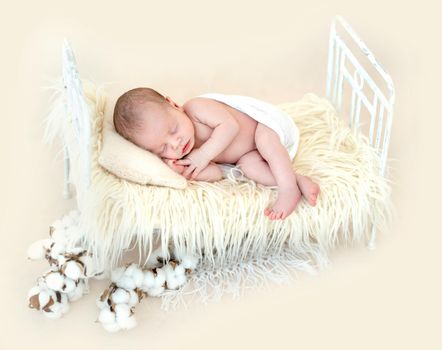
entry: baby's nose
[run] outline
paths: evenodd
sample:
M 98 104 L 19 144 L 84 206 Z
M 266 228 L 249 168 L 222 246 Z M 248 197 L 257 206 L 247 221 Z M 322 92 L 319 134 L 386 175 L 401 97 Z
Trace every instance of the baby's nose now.
M 176 149 L 181 145 L 181 139 L 175 139 L 172 144 L 173 148 Z

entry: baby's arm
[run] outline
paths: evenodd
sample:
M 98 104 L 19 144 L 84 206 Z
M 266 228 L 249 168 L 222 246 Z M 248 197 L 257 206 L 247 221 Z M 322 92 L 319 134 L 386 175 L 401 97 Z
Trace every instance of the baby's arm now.
M 212 182 L 222 180 L 223 176 L 221 169 L 214 162 L 210 162 L 208 166 L 205 168 L 198 174 L 194 180 Z
M 212 182 L 221 180 L 223 176 L 220 168 L 214 162 L 210 162 L 207 167 L 202 170 L 195 178 L 194 180 Z M 187 166 L 178 165 L 174 163 L 174 160 L 170 159 L 163 159 L 164 162 L 173 170 L 179 174 L 183 175 L 184 170 Z M 190 179 L 190 175 L 185 178 Z
M 239 125 L 235 117 L 231 114 L 216 101 L 206 98 L 198 97 L 190 100 L 183 105 L 185 112 L 197 123 L 201 123 L 207 125 L 213 129 L 213 131 L 209 139 L 198 148 L 208 158 L 208 162 L 212 160 L 228 147 L 239 132 Z

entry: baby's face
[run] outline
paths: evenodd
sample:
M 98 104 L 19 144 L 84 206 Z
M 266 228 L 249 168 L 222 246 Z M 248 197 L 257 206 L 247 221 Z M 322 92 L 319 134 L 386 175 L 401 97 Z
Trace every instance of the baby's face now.
M 134 137 L 135 143 L 141 147 L 157 155 L 162 158 L 173 159 L 180 159 L 190 152 L 194 146 L 195 141 L 194 132 L 194 127 L 192 122 L 185 112 L 183 108 L 177 105 L 172 101 L 172 108 L 167 109 L 158 107 L 143 114 L 143 125 L 140 131 Z

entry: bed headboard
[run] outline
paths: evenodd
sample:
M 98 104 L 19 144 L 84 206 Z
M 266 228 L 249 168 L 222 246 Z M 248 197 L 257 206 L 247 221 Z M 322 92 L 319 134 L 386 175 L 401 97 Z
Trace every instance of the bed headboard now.
M 348 116 L 350 127 L 355 128 L 360 127 L 361 106 L 365 107 L 369 114 L 370 120 L 368 136 L 372 145 L 377 149 L 381 156 L 381 174 L 384 175 L 393 115 L 394 89 L 392 80 L 377 61 L 372 53 L 348 24 L 340 16 L 336 16 L 332 22 L 330 35 L 326 95 L 341 115 Z M 81 156 L 81 161 L 76 164 L 82 169 L 77 169 L 81 176 L 79 180 L 82 191 L 86 191 L 90 184 L 91 171 L 90 118 L 88 106 L 84 94 L 74 54 L 67 40 L 64 38 L 63 49 L 63 81 L 66 99 L 66 113 L 72 120 L 74 138 L 78 144 L 78 151 Z M 356 52 L 345 42 L 344 38 L 339 32 L 338 27 L 346 33 L 371 64 L 371 68 L 377 72 L 386 85 L 384 90 L 380 86 L 356 56 Z M 65 179 L 64 198 L 70 198 L 69 183 L 69 166 L 70 150 L 67 143 L 63 142 L 65 155 Z M 343 115 L 343 102 L 347 99 L 351 99 L 349 111 Z M 346 94 L 345 83 L 351 90 Z M 64 140 L 65 136 L 62 131 L 60 136 Z
M 361 115 L 365 111 L 360 107 L 364 107 L 369 120 L 368 129 L 365 133 L 369 138 L 370 143 L 378 152 L 381 158 L 381 175 L 384 176 L 393 117 L 393 108 L 395 97 L 395 92 L 392 79 L 381 66 L 373 54 L 346 21 L 340 16 L 336 16 L 333 20 L 330 32 L 326 89 L 327 98 L 332 102 L 338 112 L 342 115 L 347 115 L 350 127 L 355 129 L 361 127 Z M 368 67 L 362 60 L 357 58 L 357 54 L 362 54 L 368 61 Z M 348 102 L 348 109 L 343 113 L 344 101 Z M 348 92 L 344 88 L 347 84 Z

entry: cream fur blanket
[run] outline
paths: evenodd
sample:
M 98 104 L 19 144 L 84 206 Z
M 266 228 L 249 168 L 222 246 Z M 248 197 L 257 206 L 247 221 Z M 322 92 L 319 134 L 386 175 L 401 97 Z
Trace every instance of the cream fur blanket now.
M 338 244 L 348 244 L 367 241 L 373 226 L 377 230 L 383 230 L 390 216 L 390 187 L 387 179 L 379 175 L 379 158 L 365 136 L 352 132 L 345 124 L 328 101 L 313 94 L 306 94 L 301 100 L 278 105 L 293 118 L 300 131 L 300 143 L 293 165 L 298 172 L 311 177 L 320 184 L 321 191 L 315 208 L 302 199 L 293 214 L 283 221 L 271 221 L 263 213 L 265 207 L 276 199 L 277 189 L 258 185 L 252 181 L 238 181 L 232 177 L 215 183 L 199 182 L 190 182 L 188 188 L 180 190 L 164 187 L 134 184 L 118 178 L 104 170 L 97 162 L 102 142 L 102 129 L 105 110 L 105 97 L 102 91 L 93 85 L 83 83 L 86 97 L 92 109 L 92 181 L 89 190 L 83 189 L 78 184 L 81 155 L 75 153 L 75 144 L 71 143 L 72 170 L 71 181 L 77 185 L 77 198 L 84 235 L 74 239 L 83 243 L 94 254 L 101 266 L 112 268 L 119 264 L 123 251 L 136 243 L 141 253 L 148 255 L 157 237 L 165 252 L 171 243 L 179 251 L 185 251 L 198 254 L 202 259 L 202 274 L 212 271 L 212 277 L 223 268 L 235 266 L 246 261 L 252 261 L 262 268 L 266 258 L 293 254 L 292 261 L 318 263 L 325 262 L 329 250 Z M 48 123 L 53 137 L 56 133 L 69 127 L 63 114 L 64 121 Z M 61 102 L 54 109 L 62 113 Z M 229 278 L 227 271 L 224 277 Z

